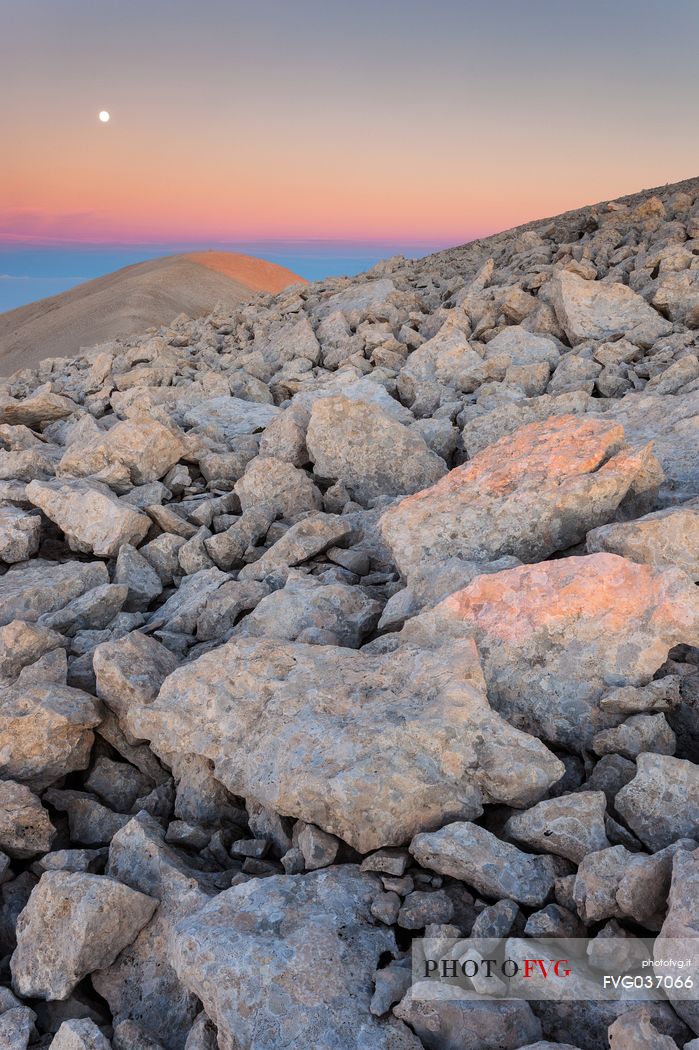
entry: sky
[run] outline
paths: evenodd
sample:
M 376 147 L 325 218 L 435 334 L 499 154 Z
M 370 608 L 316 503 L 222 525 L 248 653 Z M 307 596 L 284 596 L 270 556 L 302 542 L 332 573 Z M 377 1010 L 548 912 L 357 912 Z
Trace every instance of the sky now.
M 349 242 L 432 250 L 589 203 L 695 175 L 699 166 L 699 139 L 696 134 L 699 6 L 695 0 L 370 0 L 0 0 L 0 251 L 83 245 L 165 246 L 319 242 L 330 255 L 343 255 Z M 97 119 L 102 108 L 112 115 L 107 125 Z

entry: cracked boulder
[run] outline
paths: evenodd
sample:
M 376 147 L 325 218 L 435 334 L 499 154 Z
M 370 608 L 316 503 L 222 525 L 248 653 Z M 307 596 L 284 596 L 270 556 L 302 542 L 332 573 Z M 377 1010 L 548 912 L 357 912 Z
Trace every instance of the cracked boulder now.
M 563 765 L 543 744 L 506 723 L 489 707 L 477 652 L 471 639 L 451 643 L 447 653 L 405 645 L 396 653 L 374 655 L 342 648 L 265 640 L 233 640 L 169 675 L 155 701 L 128 709 L 125 726 L 133 738 L 149 740 L 158 755 L 170 752 L 176 739 L 179 753 L 199 755 L 214 762 L 216 776 L 234 794 L 252 799 L 278 813 L 302 819 L 336 835 L 362 852 L 406 842 L 416 832 L 440 827 L 445 821 L 478 817 L 485 802 L 500 801 L 519 807 L 538 800 L 563 773 Z
M 441 563 L 454 556 L 471 561 L 488 562 L 509 554 L 530 563 L 580 542 L 591 529 L 611 521 L 626 501 L 648 510 L 647 501 L 654 494 L 661 476 L 650 446 L 632 448 L 625 443 L 623 429 L 614 423 L 586 417 L 559 416 L 523 427 L 488 447 L 435 484 L 390 507 L 381 518 L 380 527 L 402 574 L 408 578 L 431 563 Z
M 421 1042 L 405 1025 L 394 1019 L 379 1019 L 368 1011 L 373 989 L 372 978 L 381 955 L 396 951 L 393 931 L 372 919 L 371 902 L 382 891 L 379 880 L 350 864 L 298 876 L 278 876 L 254 880 L 221 893 L 202 909 L 177 924 L 169 957 L 182 982 L 202 1001 L 206 1013 L 216 1025 L 221 1050 L 277 1050 L 281 1046 L 302 1045 L 347 1050 L 421 1050 Z
M 476 578 L 467 588 L 450 596 L 433 609 L 408 622 L 399 638 L 429 646 L 437 636 L 446 645 L 449 638 L 469 634 L 475 639 L 482 660 L 490 702 L 508 721 L 546 740 L 564 744 L 576 750 L 589 744 L 596 733 L 618 723 L 620 718 L 599 705 L 611 686 L 640 686 L 650 682 L 674 645 L 699 645 L 699 593 L 686 575 L 679 570 L 640 565 L 607 553 L 538 563 Z

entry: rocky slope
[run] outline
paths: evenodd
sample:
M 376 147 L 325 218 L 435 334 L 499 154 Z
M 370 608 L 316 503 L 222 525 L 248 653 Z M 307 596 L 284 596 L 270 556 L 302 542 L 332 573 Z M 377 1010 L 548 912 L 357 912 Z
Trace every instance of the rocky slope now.
M 410 996 L 410 940 L 423 936 L 590 936 L 602 955 L 607 937 L 699 932 L 699 271 L 699 179 L 537 223 L 416 262 L 393 258 L 360 277 L 299 286 L 237 308 L 14 373 L 0 393 L 0 1046 L 60 1050 L 354 1050 L 541 1050 L 696 1046 L 697 1002 L 421 1001 Z
M 260 291 L 276 293 L 293 283 L 305 283 L 289 270 L 264 260 L 232 252 L 208 251 L 168 256 L 133 265 L 79 285 L 61 294 L 0 314 L 0 375 L 7 376 L 19 367 L 35 366 L 49 353 L 53 356 L 71 356 L 106 339 L 142 334 L 149 326 L 167 324 L 183 313 L 192 318 L 207 314 L 219 304 L 231 311 Z

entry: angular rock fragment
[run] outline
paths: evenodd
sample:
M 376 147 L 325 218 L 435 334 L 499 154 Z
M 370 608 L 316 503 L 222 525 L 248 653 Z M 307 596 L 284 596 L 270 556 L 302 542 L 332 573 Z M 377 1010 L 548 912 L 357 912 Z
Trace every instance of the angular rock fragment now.
M 161 902 L 154 915 L 116 959 L 106 960 L 99 972 L 93 973 L 92 982 L 97 992 L 107 1000 L 117 1022 L 132 1021 L 167 1050 L 182 1050 L 190 1028 L 199 1008 L 197 999 L 180 981 L 170 962 L 170 947 L 172 932 L 177 921 L 202 909 L 211 894 L 202 875 L 189 867 L 178 853 L 164 843 L 162 828 L 150 817 L 141 813 L 116 834 L 111 844 L 107 876 L 121 880 L 134 891 Z
M 699 851 L 678 850 L 674 857 L 667 915 L 655 944 L 654 958 L 682 961 L 689 956 L 692 960 L 691 966 L 683 970 L 682 976 L 693 980 L 695 990 L 699 979 L 699 967 L 696 956 L 696 945 L 699 932 Z M 675 994 L 670 990 L 667 995 L 676 1012 L 690 1027 L 694 1033 L 699 1035 L 699 1002 L 694 994 Z M 667 974 L 667 970 L 660 966 L 655 969 L 658 975 Z
M 90 589 L 109 582 L 109 572 L 103 562 L 87 562 L 71 561 L 63 563 L 53 562 L 42 559 L 36 559 L 28 563 L 15 566 L 0 578 L 0 624 L 5 625 L 15 620 L 24 620 L 34 622 L 42 615 L 62 608 L 72 600 Z
M 88 1018 L 63 1021 L 50 1046 L 50 1050 L 110 1050 L 110 1043 L 94 1022 Z
M 65 640 L 59 633 L 19 619 L 0 627 L 0 678 L 15 679 L 24 667 L 32 665 L 44 655 L 65 645 Z
M 130 707 L 148 703 L 154 699 L 167 676 L 176 668 L 178 661 L 173 654 L 153 638 L 138 632 L 133 632 L 120 639 L 102 644 L 95 649 L 93 661 L 97 686 L 97 694 L 123 723 Z
M 27 498 L 61 528 L 72 550 L 83 553 L 93 553 L 98 556 L 109 557 L 116 555 L 123 544 L 128 543 L 137 546 L 145 537 L 150 527 L 150 521 L 147 516 L 116 497 L 107 486 L 91 481 L 56 480 L 52 481 L 32 481 L 27 487 Z
M 699 504 L 691 501 L 683 506 L 667 508 L 644 516 L 633 521 L 604 525 L 588 533 L 586 544 L 589 552 L 608 551 L 638 562 L 659 566 L 672 565 L 684 570 L 695 582 L 699 580 Z
M 110 878 L 82 873 L 45 872 L 17 923 L 17 946 L 11 961 L 13 984 L 19 994 L 44 999 L 65 999 L 84 976 L 113 961 L 122 949 L 132 941 L 157 908 L 157 901 Z
M 284 588 L 263 597 L 252 612 L 244 618 L 235 631 L 236 636 L 249 637 L 271 637 L 312 643 L 316 638 L 320 644 L 335 644 L 358 649 L 364 636 L 370 632 L 377 623 L 382 608 L 379 603 L 367 597 L 358 587 L 339 584 L 323 585 L 312 577 L 289 577 Z
M 699 600 L 696 589 L 683 572 L 636 564 L 608 553 L 584 557 L 571 557 L 478 577 L 473 583 L 407 624 L 400 637 L 434 645 L 430 639 L 471 634 L 477 642 L 492 705 L 516 725 L 547 740 L 560 742 L 576 750 L 589 743 L 596 732 L 619 721 L 599 705 L 610 685 L 641 685 L 649 681 L 674 645 L 699 643 Z
M 447 986 L 425 982 L 424 986 L 419 983 L 413 986 L 393 1012 L 416 1032 L 426 1050 L 515 1050 L 523 1045 L 523 1040 L 536 1040 L 541 1034 L 541 1025 L 527 1002 L 514 1000 L 497 1002 L 484 997 L 458 1000 Z
M 576 544 L 595 526 L 612 520 L 625 499 L 645 499 L 661 479 L 651 448 L 631 448 L 625 444 L 623 430 L 616 425 L 590 418 L 562 416 L 524 427 L 492 445 L 432 487 L 407 498 L 385 511 L 379 525 L 401 571 L 408 578 L 427 563 L 438 563 L 456 555 L 467 560 L 487 562 L 509 554 L 529 563 Z
M 364 852 L 386 845 L 400 845 L 420 830 L 438 827 L 447 820 L 479 816 L 484 801 L 498 800 L 521 806 L 537 799 L 562 775 L 563 766 L 542 744 L 504 723 L 488 706 L 475 647 L 468 638 L 451 646 L 447 664 L 443 654 L 405 645 L 399 652 L 376 657 L 349 649 L 262 640 L 234 640 L 173 672 L 154 701 L 128 710 L 125 725 L 134 738 L 150 740 L 156 754 L 170 752 L 176 739 L 180 752 L 202 755 L 214 761 L 215 775 L 235 794 L 254 799 L 278 813 L 299 817 L 339 837 Z
M 45 386 L 34 391 L 33 395 L 22 400 L 3 397 L 0 401 L 0 424 L 8 424 L 13 426 L 24 425 L 31 427 L 38 425 L 45 425 L 49 422 L 69 416 L 77 411 L 77 404 L 70 399 L 50 392 Z
M 421 866 L 463 881 L 488 897 L 506 898 L 535 907 L 543 906 L 553 889 L 557 869 L 551 857 L 526 854 L 477 825 L 465 821 L 448 824 L 439 831 L 415 835 L 410 845 L 410 851 Z
M 270 457 L 258 456 L 250 462 L 242 478 L 235 483 L 234 490 L 239 497 L 243 511 L 263 505 L 271 507 L 287 521 L 296 522 L 307 513 L 318 510 L 322 507 L 322 495 L 307 473 L 284 461 Z
M 641 841 L 654 852 L 668 846 L 681 837 L 699 838 L 699 766 L 690 761 L 663 754 L 643 753 L 638 755 L 636 776 L 617 793 L 615 804 L 617 810 Z
M 184 421 L 198 432 L 208 434 L 224 443 L 239 435 L 252 434 L 266 428 L 281 411 L 272 405 L 248 401 L 233 397 L 217 397 L 201 401 L 198 405 L 184 411 Z
M 672 325 L 646 302 L 642 297 L 623 284 L 612 284 L 585 280 L 576 274 L 563 270 L 552 279 L 552 295 L 554 310 L 573 347 L 587 339 L 608 339 L 614 336 L 623 335 L 632 342 L 644 347 L 650 346 L 659 338 L 672 330 Z
M 62 458 L 58 466 L 58 474 L 82 477 L 96 474 L 114 464 L 122 464 L 127 468 L 133 485 L 147 484 L 162 478 L 184 453 L 185 445 L 181 434 L 154 419 L 131 419 L 118 423 L 103 435 L 88 442 L 71 445 Z
M 26 511 L 16 506 L 0 503 L 0 562 L 11 564 L 24 561 L 36 554 L 39 548 L 41 529 L 41 519 L 37 514 Z
M 93 740 L 92 729 L 99 724 L 101 716 L 99 702 L 93 697 L 77 689 L 53 683 L 35 683 L 30 685 L 18 682 L 10 685 L 0 685 L 0 776 L 22 782 L 37 790 L 47 786 L 59 778 L 73 771 L 87 767 Z
M 0 848 L 12 857 L 23 859 L 47 852 L 50 848 L 56 831 L 40 801 L 27 786 L 8 780 L 0 780 Z
M 383 495 L 396 495 L 415 492 L 435 482 L 445 474 L 446 468 L 443 460 L 428 448 L 424 440 L 416 431 L 407 428 L 377 408 L 341 397 L 320 399 L 314 404 L 306 436 L 306 443 L 317 477 L 343 483 L 356 501 L 365 505 L 373 498 Z
M 543 801 L 519 814 L 514 814 L 505 825 L 504 832 L 518 843 L 539 852 L 550 852 L 578 863 L 589 853 L 604 849 L 609 845 L 605 831 L 605 819 L 606 799 L 602 792 L 587 791 Z
M 240 578 L 248 580 L 261 580 L 275 567 L 298 565 L 323 552 L 330 547 L 347 541 L 352 533 L 350 523 L 340 516 L 330 514 L 312 513 L 293 525 L 256 561 L 241 569 Z
M 372 920 L 370 905 L 380 888 L 378 880 L 349 864 L 301 876 L 278 876 L 249 882 L 220 894 L 203 909 L 178 923 L 170 952 L 171 962 L 183 983 L 201 999 L 206 1012 L 216 1026 L 223 1046 L 236 1044 L 243 1050 L 275 1050 L 284 1043 L 352 1050 L 359 1045 L 369 1050 L 418 1050 L 420 1042 L 401 1022 L 376 1018 L 369 1012 L 373 975 L 380 955 L 396 950 L 393 932 Z M 326 964 L 320 969 L 313 963 L 320 951 Z M 265 957 L 265 968 L 260 970 L 255 960 Z

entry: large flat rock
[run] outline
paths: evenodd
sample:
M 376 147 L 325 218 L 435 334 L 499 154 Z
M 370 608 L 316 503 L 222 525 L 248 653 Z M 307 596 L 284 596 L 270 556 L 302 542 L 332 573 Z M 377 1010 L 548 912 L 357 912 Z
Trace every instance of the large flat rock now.
M 571 557 L 480 576 L 468 586 L 408 623 L 400 636 L 413 644 L 430 644 L 430 639 L 469 634 L 474 637 L 481 655 L 490 701 L 497 710 L 519 727 L 538 736 L 577 749 L 587 745 L 596 732 L 622 720 L 600 708 L 599 700 L 616 686 L 647 684 L 664 662 L 670 649 L 677 644 L 699 645 L 699 591 L 681 570 L 636 564 L 613 554 L 602 553 L 583 557 Z
M 625 500 L 651 498 L 661 477 L 650 446 L 631 448 L 625 442 L 623 429 L 616 423 L 587 417 L 559 416 L 523 427 L 488 447 L 432 486 L 387 509 L 379 524 L 402 573 L 408 577 L 429 563 L 440 563 L 455 555 L 470 561 L 490 562 L 506 554 L 530 563 L 580 542 L 589 530 L 612 520 Z
M 405 644 L 400 651 L 376 656 L 343 648 L 263 640 L 233 640 L 172 673 L 154 701 L 128 709 L 125 728 L 136 739 L 148 739 L 158 755 L 166 756 L 174 749 L 211 759 L 217 777 L 233 792 L 285 815 L 301 818 L 337 835 L 362 852 L 406 842 L 415 832 L 436 829 L 449 820 L 470 819 L 480 814 L 484 803 L 495 799 L 518 807 L 538 800 L 563 772 L 562 764 L 540 742 L 510 726 L 489 707 L 476 649 L 471 639 L 454 640 L 445 652 Z

